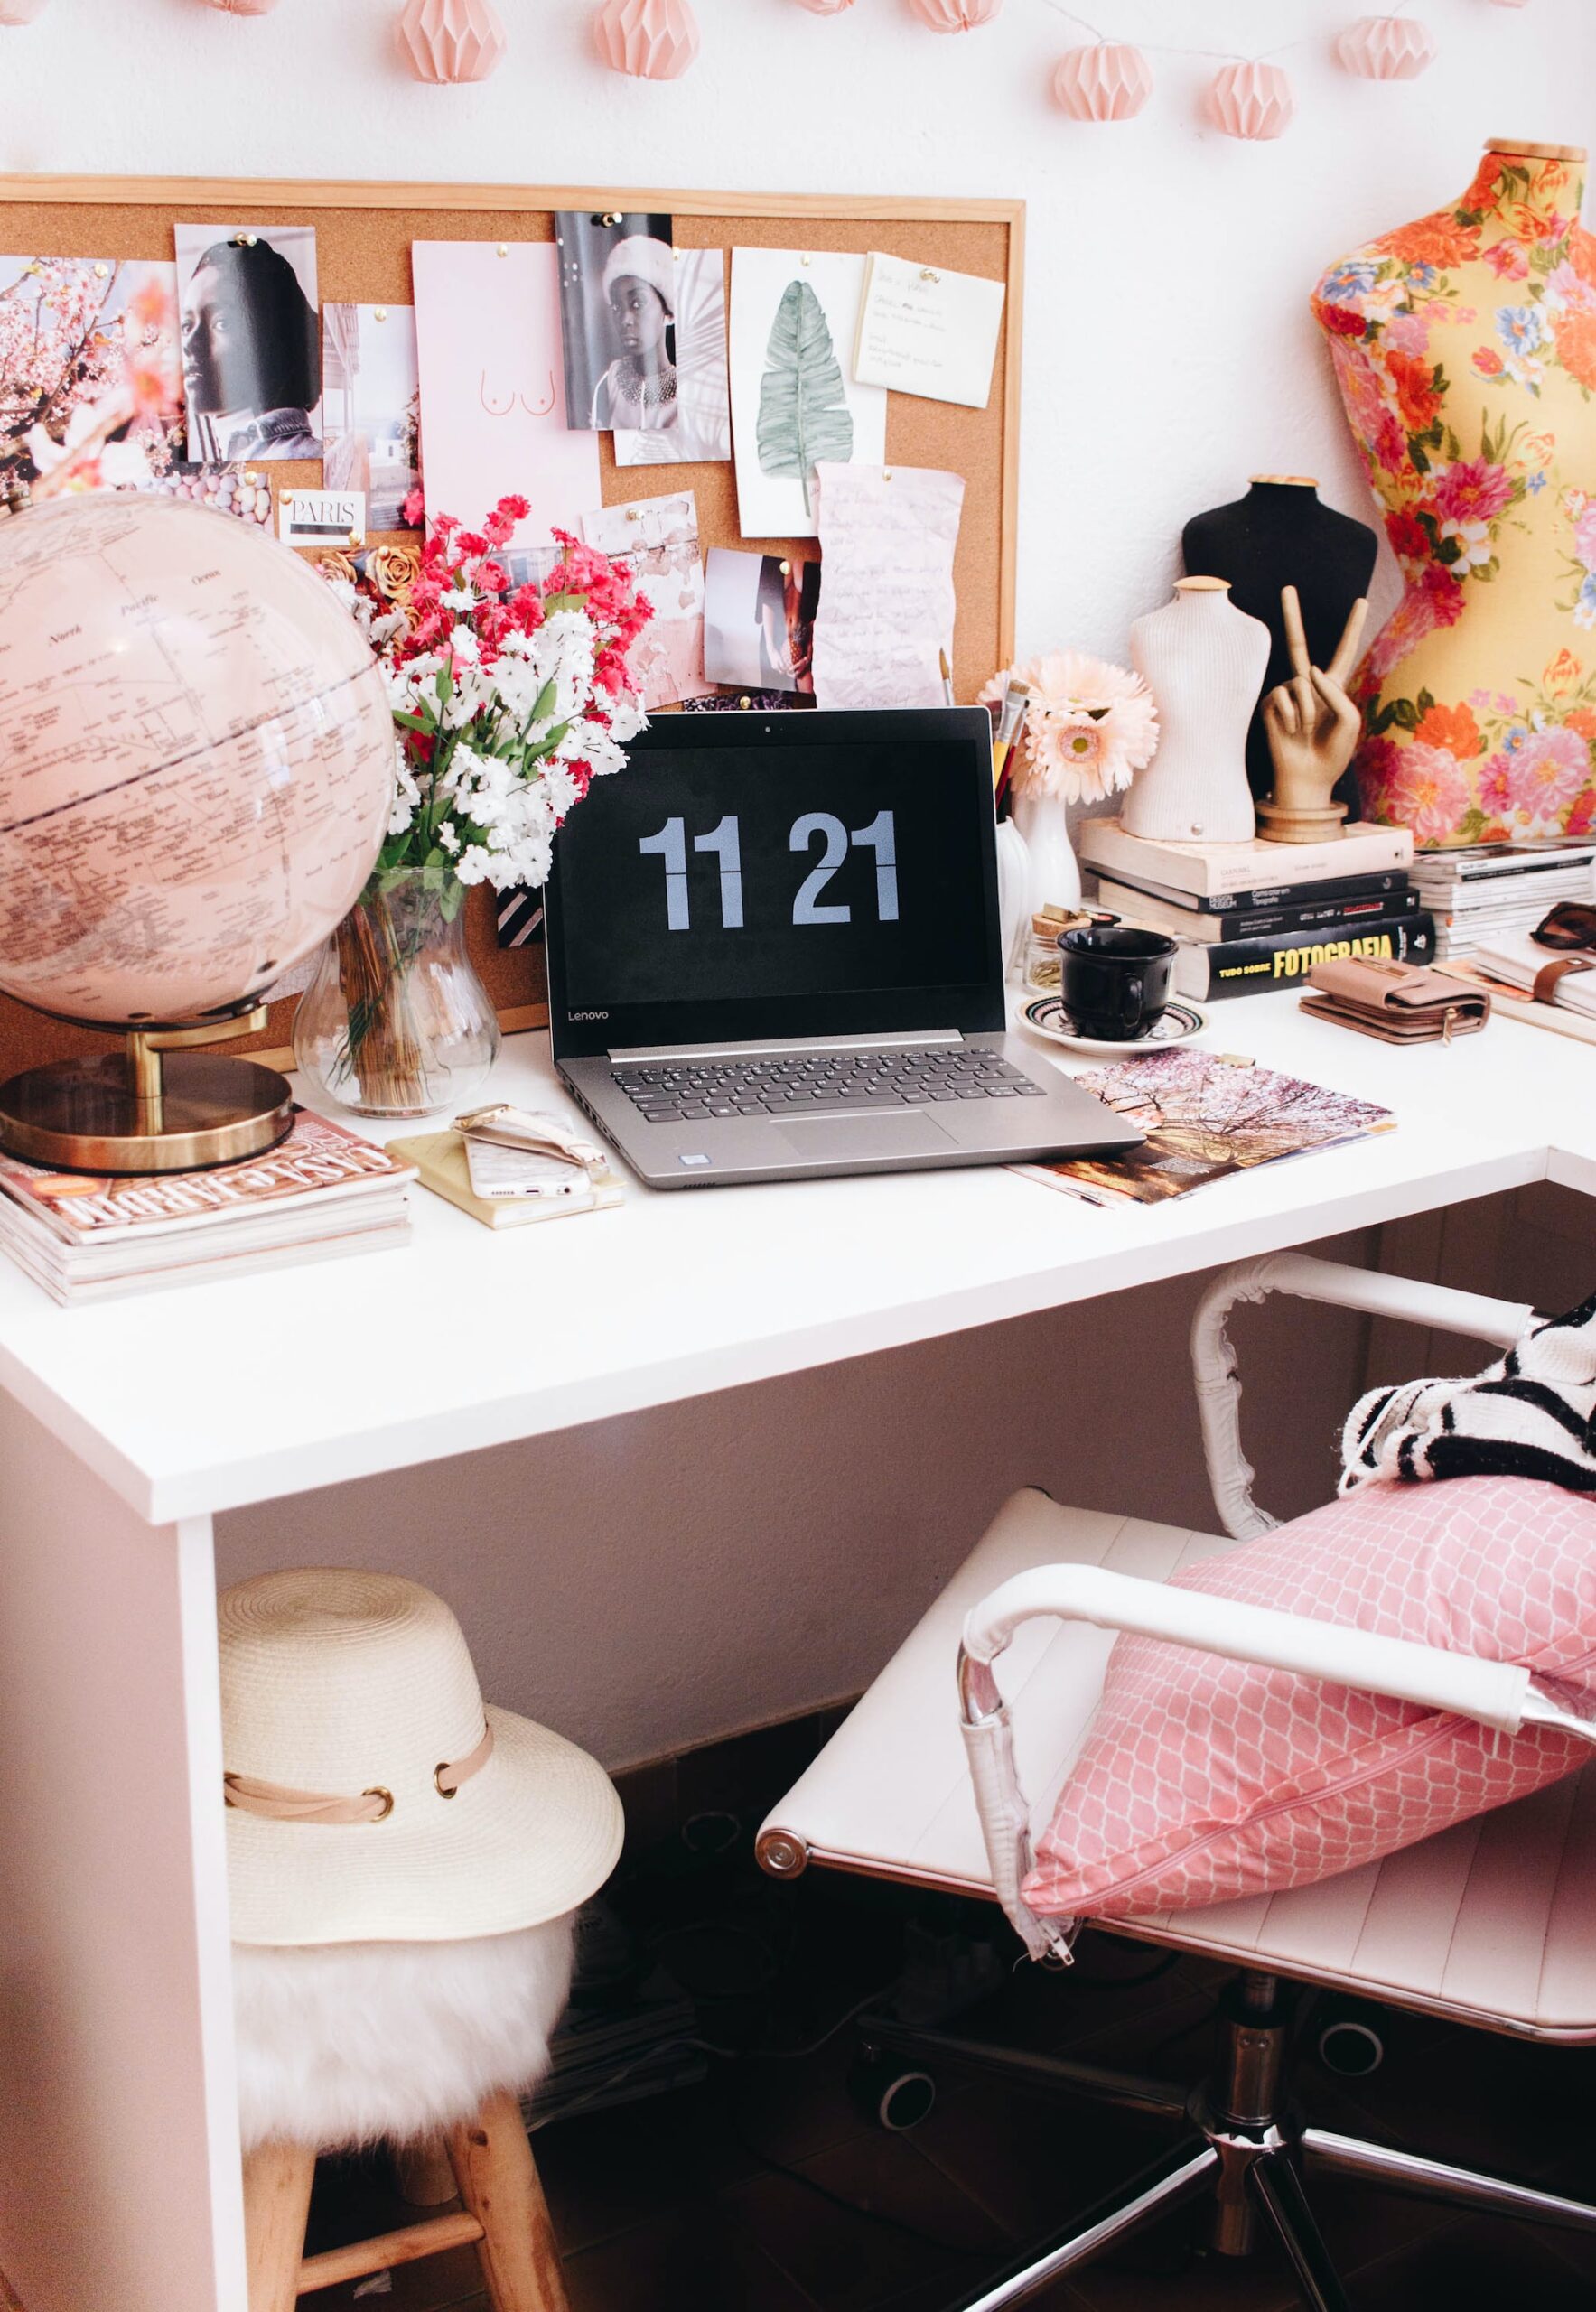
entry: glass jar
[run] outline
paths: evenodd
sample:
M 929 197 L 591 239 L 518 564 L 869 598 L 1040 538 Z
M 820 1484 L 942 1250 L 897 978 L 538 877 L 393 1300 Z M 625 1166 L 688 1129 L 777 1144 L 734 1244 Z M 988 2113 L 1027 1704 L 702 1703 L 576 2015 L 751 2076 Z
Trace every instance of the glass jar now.
M 441 889 L 417 868 L 389 874 L 369 887 L 329 940 L 294 1021 L 294 1045 L 298 1067 L 340 1105 L 362 1116 L 399 1118 L 429 1116 L 463 1105 L 481 1089 L 497 1054 L 501 1036 L 492 1005 L 466 954 L 462 889 Z

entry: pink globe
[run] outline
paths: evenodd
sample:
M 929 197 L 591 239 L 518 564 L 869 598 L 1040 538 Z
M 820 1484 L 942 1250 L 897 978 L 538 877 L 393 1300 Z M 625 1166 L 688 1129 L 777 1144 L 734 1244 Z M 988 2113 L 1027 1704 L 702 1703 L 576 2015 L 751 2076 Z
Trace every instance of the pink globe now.
M 329 934 L 359 894 L 383 837 L 393 788 L 394 735 L 381 676 L 365 639 L 319 576 L 287 548 L 240 522 L 188 502 L 152 496 L 79 494 L 0 520 L 0 991 L 42 1010 L 111 1027 L 182 1019 L 257 995 Z

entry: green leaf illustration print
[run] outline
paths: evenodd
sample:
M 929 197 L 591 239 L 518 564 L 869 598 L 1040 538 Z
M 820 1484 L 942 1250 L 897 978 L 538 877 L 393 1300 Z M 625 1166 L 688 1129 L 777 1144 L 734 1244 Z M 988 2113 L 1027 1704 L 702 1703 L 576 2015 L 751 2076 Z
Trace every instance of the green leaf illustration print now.
M 850 461 L 854 445 L 854 420 L 845 402 L 843 378 L 830 331 L 819 299 L 808 283 L 794 280 L 784 292 L 771 328 L 761 388 L 757 442 L 761 470 L 768 476 L 801 481 L 806 515 L 811 514 L 811 479 L 817 461 Z

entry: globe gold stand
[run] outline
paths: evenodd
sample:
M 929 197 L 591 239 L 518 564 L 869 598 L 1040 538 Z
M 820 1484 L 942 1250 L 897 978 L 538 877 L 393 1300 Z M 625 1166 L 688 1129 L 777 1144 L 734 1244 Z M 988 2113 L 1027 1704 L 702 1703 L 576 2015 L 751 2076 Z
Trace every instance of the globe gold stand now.
M 209 1054 L 198 1048 L 262 1030 L 266 1009 L 258 1004 L 246 1012 L 197 1022 L 155 1025 L 127 1031 L 126 1052 L 53 1062 L 24 1071 L 0 1086 L 0 1150 L 23 1160 L 65 1170 L 112 1175 L 178 1172 L 237 1161 L 263 1153 L 286 1137 L 294 1117 L 291 1089 L 282 1074 L 243 1058 Z

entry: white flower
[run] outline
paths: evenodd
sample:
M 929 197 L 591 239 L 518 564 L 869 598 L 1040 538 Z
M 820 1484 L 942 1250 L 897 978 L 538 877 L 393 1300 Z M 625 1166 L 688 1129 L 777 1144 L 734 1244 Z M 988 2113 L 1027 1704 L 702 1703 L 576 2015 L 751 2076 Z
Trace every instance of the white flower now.
M 470 614 L 475 610 L 477 598 L 473 589 L 468 584 L 462 583 L 450 588 L 441 595 L 440 601 L 443 608 L 456 613 Z
M 441 823 L 437 830 L 437 838 L 441 845 L 451 853 L 458 853 L 460 846 L 460 837 L 452 824 L 445 820 Z
M 451 637 L 451 648 L 457 667 L 462 661 L 473 666 L 480 661 L 480 643 L 475 632 L 468 628 L 456 627 Z

